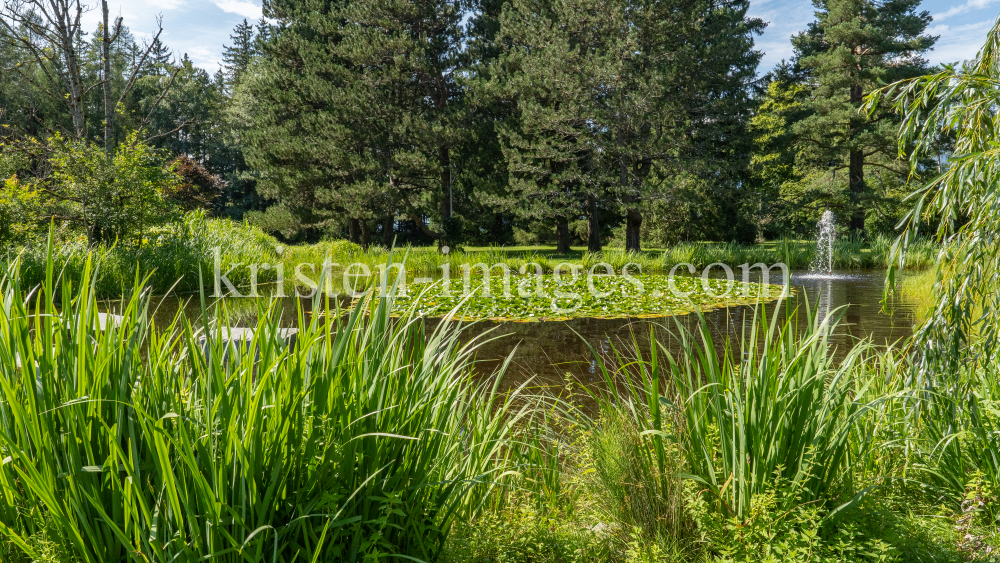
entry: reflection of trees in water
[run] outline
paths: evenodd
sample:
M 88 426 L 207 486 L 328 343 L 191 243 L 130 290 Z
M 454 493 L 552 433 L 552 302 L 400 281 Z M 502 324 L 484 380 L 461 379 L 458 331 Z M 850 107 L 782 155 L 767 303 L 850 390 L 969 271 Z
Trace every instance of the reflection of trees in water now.
M 562 322 L 500 323 L 489 322 L 465 323 L 468 339 L 481 334 L 485 339 L 477 355 L 480 373 L 490 373 L 517 346 L 506 385 L 518 384 L 535 375 L 534 385 L 564 385 L 567 372 L 584 384 L 600 385 L 602 378 L 595 365 L 588 345 L 605 356 L 611 354 L 612 346 L 629 359 L 636 346 L 647 357 L 650 349 L 650 332 L 674 354 L 681 350 L 676 335 L 678 324 L 697 333 L 698 316 L 690 314 L 676 317 L 651 319 L 576 319 Z M 876 344 L 896 341 L 912 333 L 913 313 L 903 302 L 894 303 L 887 315 L 881 312 L 882 274 L 877 272 L 870 275 L 855 275 L 850 278 L 800 281 L 796 283 L 796 294 L 781 305 L 766 306 L 765 314 L 783 316 L 797 307 L 804 309 L 799 316 L 799 324 L 806 323 L 804 311 L 807 302 L 814 313 L 824 318 L 838 307 L 849 304 L 842 323 L 831 339 L 837 355 L 844 355 L 857 337 L 871 337 Z M 721 351 L 728 341 L 737 347 L 749 330 L 755 313 L 752 307 L 740 306 L 705 312 L 705 320 L 717 348 Z M 254 326 L 259 308 L 268 304 L 268 300 L 226 299 L 225 306 L 231 326 Z M 177 298 L 168 298 L 161 302 L 154 298 L 151 307 L 159 307 L 153 321 L 160 327 L 169 326 L 181 303 Z M 280 303 L 282 326 L 295 326 L 298 321 L 294 298 L 287 298 Z M 199 299 L 186 300 L 185 312 L 196 325 L 200 325 L 201 307 Z M 432 329 L 441 321 L 432 318 L 427 329 Z M 311 309 L 311 301 L 305 300 L 302 306 L 307 310 Z
M 583 383 L 601 384 L 601 376 L 595 370 L 587 344 L 607 355 L 612 344 L 629 359 L 635 341 L 642 353 L 648 355 L 650 348 L 650 327 L 654 328 L 652 336 L 674 354 L 680 351 L 680 344 L 676 336 L 678 325 L 698 333 L 696 314 L 658 319 L 579 319 L 561 322 L 533 323 L 480 323 L 472 328 L 473 332 L 494 329 L 493 335 L 506 334 L 504 338 L 486 344 L 480 351 L 479 358 L 503 358 L 517 344 L 517 350 L 509 384 L 519 383 L 534 375 L 539 384 L 562 385 L 568 371 Z M 911 335 L 914 316 L 911 309 L 898 302 L 886 313 L 881 312 L 882 280 L 879 273 L 853 280 L 824 280 L 797 287 L 797 294 L 782 304 L 766 307 L 763 313 L 770 317 L 776 314 L 782 318 L 798 308 L 797 322 L 803 327 L 807 321 L 805 311 L 806 306 L 822 320 L 840 307 L 848 304 L 842 321 L 831 338 L 833 353 L 842 358 L 858 338 L 869 337 L 877 344 L 894 343 Z M 727 343 L 737 347 L 749 332 L 755 315 L 752 307 L 740 306 L 706 312 L 705 321 L 717 349 L 722 351 Z M 481 367 L 492 369 L 498 362 L 486 362 Z M 741 355 L 743 350 L 735 349 L 733 355 Z

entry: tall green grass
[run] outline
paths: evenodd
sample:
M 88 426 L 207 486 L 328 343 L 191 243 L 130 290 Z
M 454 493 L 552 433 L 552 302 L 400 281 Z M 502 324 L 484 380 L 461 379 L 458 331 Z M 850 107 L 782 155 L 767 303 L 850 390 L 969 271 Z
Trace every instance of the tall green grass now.
M 456 519 L 470 519 L 514 466 L 507 445 L 520 415 L 517 390 L 500 395 L 497 376 L 475 384 L 469 372 L 476 341 L 460 344 L 460 334 L 445 326 L 428 335 L 418 319 L 389 317 L 391 298 L 362 301 L 345 319 L 316 302 L 311 315 L 298 310 L 298 336 L 293 347 L 282 338 L 273 306 L 261 315 L 249 344 L 233 346 L 211 318 L 202 319 L 207 332 L 195 329 L 192 320 L 179 315 L 165 331 L 151 325 L 149 293 L 140 279 L 118 309 L 121 319 L 100 324 L 97 314 L 96 271 L 88 259 L 75 283 L 56 284 L 60 273 L 49 257 L 40 287 L 23 287 L 17 261 L 3 267 L 0 300 L 0 553 L 2 561 L 168 562 L 212 560 L 237 562 L 350 561 L 389 556 L 429 561 L 436 557 Z
M 718 351 L 704 320 L 698 339 L 681 332 L 682 350 L 678 361 L 671 361 L 672 380 L 676 386 L 677 404 L 683 418 L 683 437 L 688 471 L 729 516 L 747 518 L 754 498 L 779 482 L 787 483 L 803 501 L 832 502 L 835 495 L 855 492 L 850 481 L 851 443 L 853 431 L 869 406 L 854 399 L 866 396 L 868 380 L 857 377 L 857 369 L 869 347 L 863 341 L 854 346 L 839 363 L 834 361 L 829 339 L 842 311 L 821 320 L 805 310 L 806 322 L 800 326 L 793 313 L 782 322 L 775 318 L 768 322 L 763 311 L 744 328 L 742 340 L 733 346 L 729 341 Z
M 131 290 L 137 275 L 146 279 L 145 285 L 158 295 L 170 292 L 196 294 L 200 290 L 199 269 L 205 277 L 207 290 L 211 293 L 215 261 L 215 249 L 219 248 L 220 272 L 228 275 L 236 287 L 247 288 L 250 284 L 249 264 L 276 264 L 281 256 L 277 250 L 281 245 L 273 238 L 252 225 L 238 223 L 225 219 L 209 219 L 201 211 L 186 214 L 183 221 L 153 231 L 139 247 L 119 244 L 89 248 L 85 237 L 60 236 L 51 257 L 68 278 L 81 279 L 89 259 L 98 266 L 91 274 L 95 292 L 100 297 L 118 297 Z M 48 261 L 50 257 L 44 238 L 36 243 L 7 252 L 8 261 L 20 256 L 20 271 L 23 287 L 32 287 L 43 282 Z M 277 272 L 273 269 L 261 269 L 258 273 L 258 282 L 263 285 L 274 282 Z
M 829 338 L 838 322 L 842 310 L 821 320 L 807 310 L 769 319 L 761 307 L 745 324 L 740 338 L 717 345 L 704 318 L 694 331 L 677 322 L 674 341 L 656 341 L 651 332 L 649 350 L 634 341 L 630 350 L 611 349 L 612 362 L 597 361 L 609 391 L 594 394 L 603 412 L 624 412 L 647 442 L 646 463 L 658 476 L 659 481 L 646 484 L 666 499 L 677 498 L 677 485 L 671 479 L 682 473 L 695 482 L 718 512 L 741 521 L 749 516 L 756 498 L 768 494 L 779 483 L 793 491 L 793 502 L 819 503 L 831 509 L 848 508 L 863 489 L 853 481 L 859 467 L 876 471 L 887 463 L 873 437 L 890 437 L 890 430 L 872 428 L 876 413 L 886 414 L 886 401 L 898 391 L 900 363 L 894 352 L 877 352 L 868 342 L 859 342 L 841 358 L 835 361 Z M 678 444 L 683 464 L 671 458 L 671 444 Z M 880 367 L 874 359 L 885 356 L 887 362 Z

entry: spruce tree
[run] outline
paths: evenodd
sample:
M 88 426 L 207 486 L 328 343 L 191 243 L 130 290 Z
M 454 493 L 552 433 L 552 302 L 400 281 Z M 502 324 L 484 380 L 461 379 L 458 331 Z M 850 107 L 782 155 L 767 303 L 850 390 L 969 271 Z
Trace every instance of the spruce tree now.
M 150 67 L 154 67 L 157 69 L 161 69 L 172 62 L 173 56 L 171 51 L 157 36 L 154 40 L 148 56 L 147 63 Z
M 223 66 L 225 73 L 227 87 L 231 90 L 239 83 L 257 52 L 257 40 L 254 27 L 245 19 L 237 25 L 230 37 L 232 45 L 224 46 L 223 59 Z
M 826 180 L 836 183 L 837 171 L 847 170 L 847 198 L 846 212 L 851 230 L 858 234 L 865 230 L 865 207 L 869 192 L 866 182 L 866 168 L 876 167 L 896 176 L 905 176 L 907 168 L 896 160 L 895 125 L 889 111 L 877 110 L 866 116 L 859 112 L 864 96 L 877 87 L 880 81 L 890 82 L 927 73 L 927 62 L 921 57 L 937 39 L 924 33 L 932 18 L 927 11 L 917 11 L 920 0 L 814 0 L 817 20 L 791 40 L 796 51 L 795 62 L 811 92 L 806 103 L 810 114 L 792 126 L 800 159 L 808 160 L 814 168 L 829 171 Z
M 746 125 L 752 106 L 750 91 L 760 54 L 753 50 L 753 37 L 765 26 L 761 20 L 746 17 L 748 2 L 616 0 L 611 2 L 531 0 L 514 0 L 501 18 L 499 43 L 505 47 L 492 88 L 515 108 L 514 115 L 499 128 L 511 174 L 511 200 L 523 216 L 554 219 L 557 233 L 565 233 L 564 220 L 584 214 L 588 221 L 588 249 L 601 250 L 599 217 L 608 213 L 625 218 L 626 249 L 638 251 L 643 208 L 650 199 L 660 199 L 664 179 L 697 171 L 716 185 L 732 170 L 745 170 L 747 149 Z
M 452 154 L 463 133 L 456 124 L 462 96 L 454 76 L 463 39 L 462 15 L 454 3 L 440 0 L 365 0 L 346 2 L 305 0 L 268 3 L 266 16 L 282 22 L 271 37 L 242 98 L 251 121 L 246 133 L 248 161 L 263 174 L 261 189 L 319 229 L 344 213 L 354 220 L 366 220 L 366 214 L 379 218 L 387 214 L 386 200 L 405 211 L 419 229 L 445 246 L 451 233 L 449 186 L 454 188 Z M 434 217 L 438 226 L 427 224 L 426 217 Z

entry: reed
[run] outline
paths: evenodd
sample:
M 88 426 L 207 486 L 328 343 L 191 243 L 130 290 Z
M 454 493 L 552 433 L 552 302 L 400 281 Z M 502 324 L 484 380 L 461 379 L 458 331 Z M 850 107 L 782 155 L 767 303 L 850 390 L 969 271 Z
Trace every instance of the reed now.
M 820 320 L 808 310 L 768 321 L 761 307 L 735 346 L 728 341 L 722 349 L 717 349 L 703 320 L 697 339 L 681 328 L 682 350 L 678 360 L 670 362 L 672 381 L 676 385 L 677 407 L 683 418 L 684 449 L 689 473 L 729 517 L 747 518 L 754 498 L 778 482 L 788 483 L 800 501 L 833 502 L 835 495 L 854 492 L 850 479 L 852 434 L 871 406 L 854 398 L 867 396 L 870 379 L 859 377 L 858 368 L 870 346 L 863 342 L 856 344 L 838 364 L 829 350 L 829 337 L 843 311 Z M 795 315 L 804 313 L 806 322 L 800 325 Z
M 0 293 L 0 559 L 13 562 L 35 561 L 59 552 L 65 560 L 87 562 L 216 560 L 238 562 L 353 561 L 386 555 L 430 561 L 436 557 L 456 519 L 471 519 L 515 465 L 506 446 L 524 409 L 518 406 L 519 391 L 498 392 L 499 375 L 476 384 L 469 369 L 477 342 L 461 343 L 459 333 L 445 325 L 428 335 L 418 319 L 389 317 L 391 298 L 362 301 L 347 317 L 332 313 L 317 301 L 312 311 L 297 310 L 299 331 L 293 347 L 282 338 L 274 303 L 262 311 L 250 342 L 235 343 L 226 339 L 225 316 L 201 319 L 207 330 L 195 330 L 192 320 L 179 315 L 165 331 L 151 325 L 148 280 L 137 278 L 128 299 L 121 300 L 116 321 L 99 322 L 96 297 L 96 272 L 91 258 L 84 263 L 80 278 L 59 284 L 51 243 L 42 285 L 32 290 L 21 285 L 18 262 L 4 265 Z

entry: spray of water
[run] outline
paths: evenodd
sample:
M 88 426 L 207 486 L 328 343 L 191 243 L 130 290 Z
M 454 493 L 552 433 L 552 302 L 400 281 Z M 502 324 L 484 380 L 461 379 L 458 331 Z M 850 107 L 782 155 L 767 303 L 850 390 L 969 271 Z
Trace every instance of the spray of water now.
M 816 252 L 814 260 L 811 266 L 811 271 L 816 272 L 824 272 L 828 274 L 832 273 L 833 256 L 835 237 L 835 218 L 832 211 L 828 210 L 823 213 L 820 220 L 817 224 L 818 231 Z

